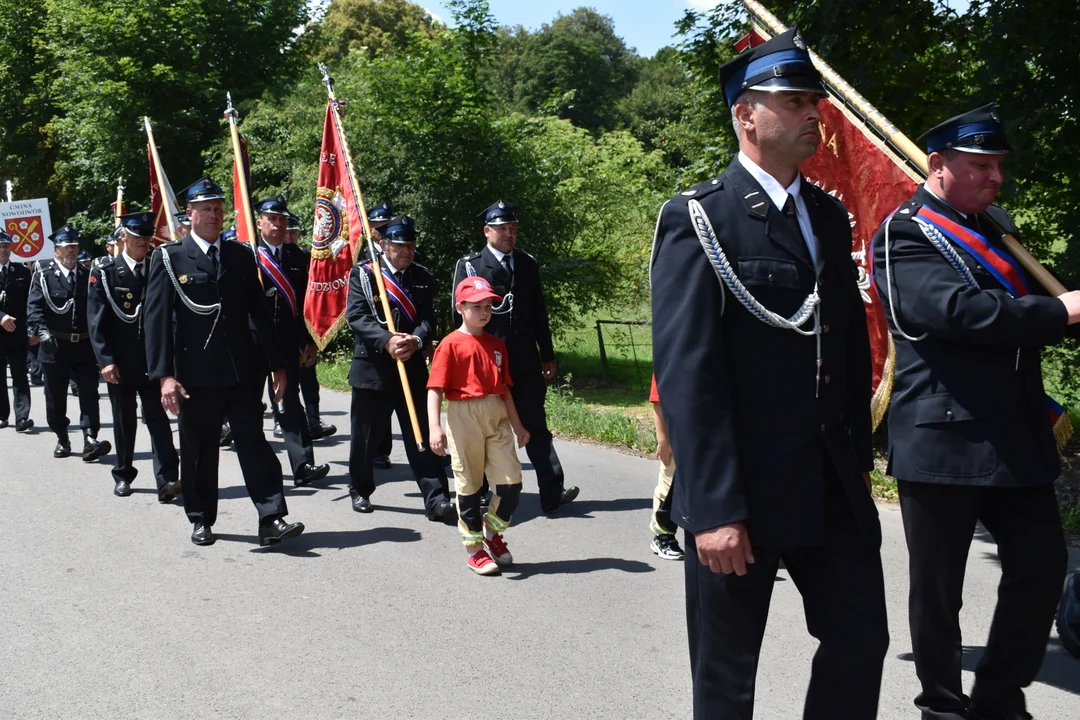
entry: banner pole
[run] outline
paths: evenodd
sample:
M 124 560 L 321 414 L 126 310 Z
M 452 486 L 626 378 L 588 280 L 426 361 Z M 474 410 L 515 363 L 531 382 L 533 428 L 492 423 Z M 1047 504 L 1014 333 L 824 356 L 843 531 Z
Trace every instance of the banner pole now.
M 355 175 L 351 156 L 338 110 L 339 102 L 336 97 L 333 80 L 326 65 L 321 63 L 317 66 L 323 74 L 323 81 L 328 93 L 335 129 L 344 158 L 353 194 L 356 200 L 371 259 L 373 272 L 376 281 L 388 331 L 392 333 L 397 332 L 383 278 L 381 265 L 375 249 L 368 217 Z M 405 365 L 401 359 L 395 359 L 408 411 L 415 442 L 419 451 L 424 452 L 425 446 Z M 358 249 L 354 247 L 353 252 L 355 257 Z
M 856 110 L 877 133 L 884 137 L 909 161 L 920 170 L 925 178 L 929 173 L 927 155 L 812 50 L 808 54 L 832 91 Z M 1065 293 L 1066 289 L 1012 234 L 1008 233 L 991 218 L 985 215 L 1003 235 L 1003 241 L 1010 252 L 1039 283 L 1054 297 Z M 776 36 L 789 29 L 757 0 L 741 0 L 749 13 Z
M 227 108 L 224 113 L 229 122 L 232 146 L 234 154 L 234 163 L 235 171 L 238 175 L 241 194 L 241 210 L 245 220 L 247 235 L 243 240 L 250 245 L 256 259 L 257 275 L 261 285 L 265 285 L 258 259 L 258 248 L 255 235 L 250 194 L 237 125 L 236 121 L 238 113 L 233 106 L 231 99 L 231 93 L 227 93 Z
M 120 227 L 121 221 L 124 188 L 122 178 L 118 181 L 116 203 L 114 211 L 114 229 Z M 114 243 L 111 253 L 113 257 L 117 256 L 119 253 L 118 243 Z
M 174 225 L 176 219 L 172 215 L 173 210 L 168 201 L 169 200 L 165 193 L 166 184 L 160 159 L 154 139 L 150 122 L 148 117 L 144 116 L 144 126 L 147 134 L 149 147 L 154 164 L 159 191 L 162 196 L 162 205 L 167 216 L 167 222 L 170 236 L 170 240 L 174 242 L 180 240 Z

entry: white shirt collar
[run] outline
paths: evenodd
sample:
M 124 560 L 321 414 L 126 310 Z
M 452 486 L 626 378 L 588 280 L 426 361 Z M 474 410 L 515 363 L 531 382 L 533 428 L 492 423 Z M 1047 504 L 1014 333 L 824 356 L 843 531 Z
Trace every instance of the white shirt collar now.
M 272 254 L 277 254 L 280 258 L 285 243 L 283 242 L 276 246 L 271 243 L 264 238 L 262 238 L 268 251 Z
M 927 193 L 928 193 L 936 199 L 960 215 L 967 220 L 968 214 L 958 210 L 942 198 L 932 191 L 928 184 L 925 182 L 923 186 Z
M 57 261 L 55 264 L 55 267 L 60 270 L 65 281 L 69 278 L 70 275 L 73 270 L 68 270 L 61 262 Z
M 205 255 L 211 246 L 218 247 L 219 252 L 220 254 L 220 242 L 216 240 L 213 242 L 209 242 L 205 240 L 192 231 L 189 235 L 198 245 Z
M 127 254 L 125 249 L 121 254 L 126 263 L 130 270 L 134 273 L 136 266 L 142 264 L 134 260 Z
M 783 209 L 789 194 L 795 197 L 797 209 L 801 204 L 801 174 L 797 173 L 794 181 L 786 188 L 777 180 L 754 162 L 747 155 L 740 151 L 737 156 L 743 166 L 762 187 L 772 200 L 778 209 Z
M 5 269 L 10 265 L 10 261 L 9 263 L 0 263 L 0 270 Z
M 501 263 L 506 256 L 510 258 L 511 267 L 513 264 L 513 258 L 512 253 L 508 254 L 504 253 L 488 243 L 488 248 L 490 252 L 494 255 L 497 260 Z
M 399 268 L 391 261 L 387 255 L 383 254 L 381 258 L 381 262 L 385 264 L 391 274 L 402 272 L 409 266 L 407 265 L 403 268 Z

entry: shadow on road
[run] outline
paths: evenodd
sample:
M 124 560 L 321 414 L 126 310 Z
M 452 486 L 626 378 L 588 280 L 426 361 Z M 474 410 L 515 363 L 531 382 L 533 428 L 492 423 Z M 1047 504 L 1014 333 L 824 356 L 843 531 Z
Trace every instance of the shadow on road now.
M 1046 656 L 1035 682 L 1051 686 L 1080 696 L 1080 660 L 1075 659 L 1064 649 L 1059 638 L 1055 635 L 1048 640 Z M 985 651 L 984 647 L 963 645 L 962 666 L 964 670 L 974 672 Z M 898 658 L 910 662 L 914 660 L 913 653 L 902 653 Z
M 559 507 L 550 517 L 554 519 L 563 518 L 593 518 L 593 513 L 606 512 L 639 511 L 652 508 L 652 497 L 640 497 L 638 498 L 622 498 L 607 500 L 579 500 Z M 537 495 L 522 493 L 522 502 L 512 521 L 514 525 L 520 525 L 543 515 Z M 648 520 L 646 518 L 645 523 L 647 527 Z
M 372 545 L 383 542 L 402 543 L 422 540 L 422 534 L 412 529 L 389 527 L 380 527 L 361 530 L 329 531 L 307 532 L 299 537 L 267 548 L 253 547 L 252 552 L 273 552 L 302 557 L 320 557 L 319 553 L 313 551 L 318 549 L 333 550 L 341 550 Z M 216 534 L 219 540 L 244 543 L 257 546 L 258 538 L 254 535 Z
M 554 561 L 535 563 L 516 563 L 511 567 L 503 571 L 507 578 L 513 580 L 523 580 L 536 575 L 567 575 L 588 573 L 609 570 L 613 570 L 630 573 L 639 573 L 654 572 L 655 568 L 648 564 L 640 561 L 617 558 L 591 558 L 589 559 Z

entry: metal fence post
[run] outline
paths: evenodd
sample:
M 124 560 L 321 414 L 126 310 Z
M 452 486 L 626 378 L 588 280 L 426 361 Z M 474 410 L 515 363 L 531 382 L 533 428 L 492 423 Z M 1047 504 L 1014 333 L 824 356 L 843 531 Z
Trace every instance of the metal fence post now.
M 602 326 L 602 321 L 597 319 L 596 325 L 602 377 L 606 383 L 611 384 L 611 380 L 603 337 Z

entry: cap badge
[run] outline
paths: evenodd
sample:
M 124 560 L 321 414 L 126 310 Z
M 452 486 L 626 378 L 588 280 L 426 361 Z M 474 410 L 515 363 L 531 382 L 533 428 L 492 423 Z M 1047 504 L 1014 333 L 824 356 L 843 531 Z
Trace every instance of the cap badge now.
M 977 145 L 984 145 L 985 141 L 985 136 L 980 134 L 981 135 L 978 135 L 974 136 L 974 140 Z
M 1000 123 L 1000 119 L 996 110 L 997 109 L 992 109 L 988 112 L 992 120 Z
M 505 207 L 506 207 L 504 202 L 500 200 L 498 204 L 498 208 L 501 209 L 505 209 Z
M 806 46 L 805 42 L 800 33 L 796 33 L 793 37 L 792 41 L 795 46 L 799 49 L 806 50 Z

